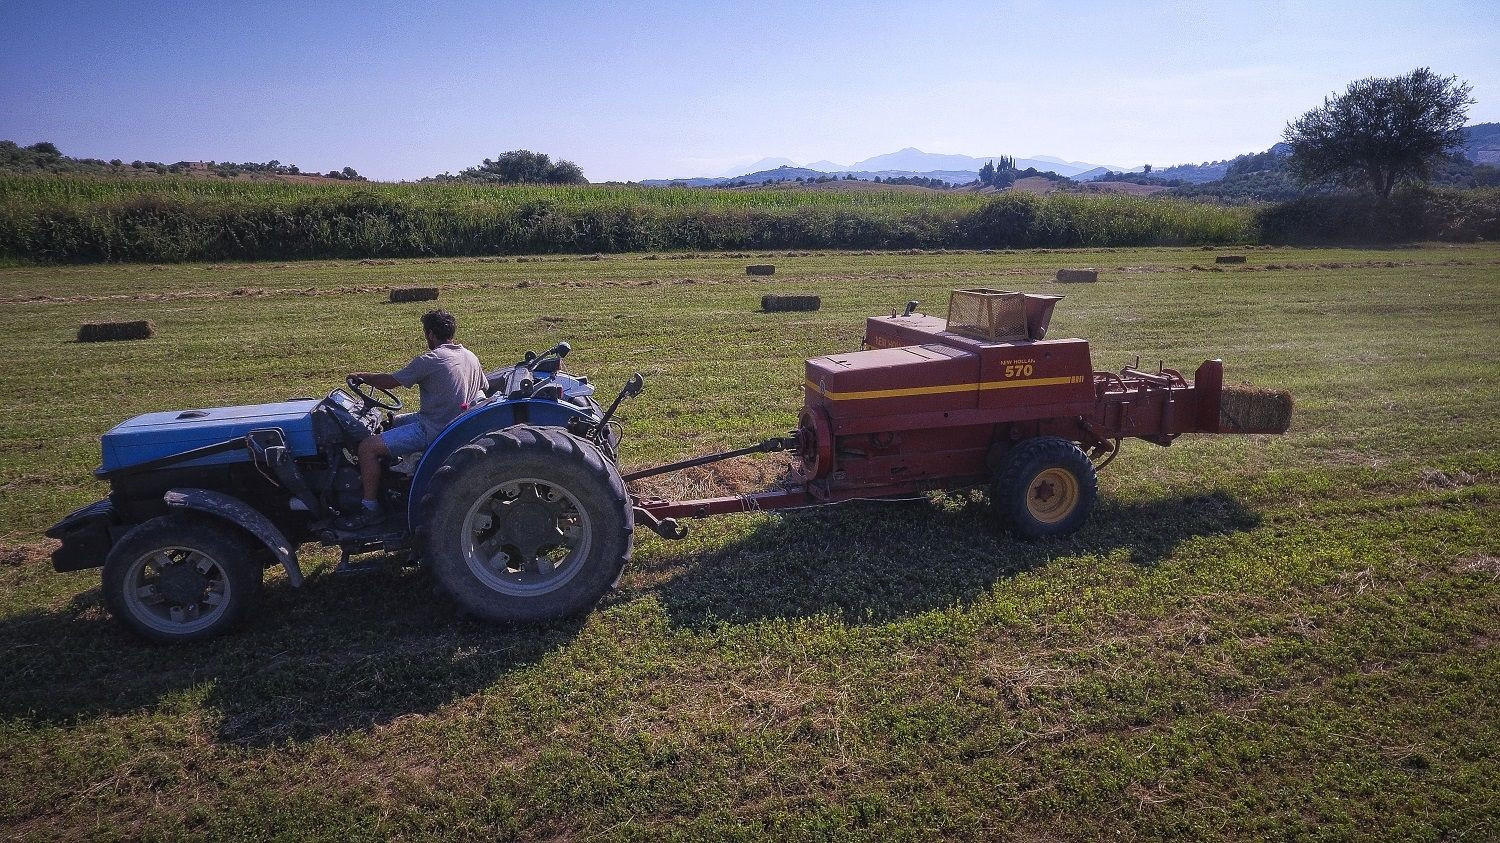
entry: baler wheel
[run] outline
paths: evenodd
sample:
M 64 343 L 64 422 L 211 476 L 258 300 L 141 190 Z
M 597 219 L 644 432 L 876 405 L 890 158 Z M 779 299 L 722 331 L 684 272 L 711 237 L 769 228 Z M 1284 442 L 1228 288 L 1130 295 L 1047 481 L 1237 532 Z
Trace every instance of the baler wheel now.
M 591 608 L 615 582 L 632 551 L 633 511 L 620 473 L 596 446 L 561 428 L 520 425 L 489 433 L 456 450 L 434 474 L 431 495 L 422 502 L 427 511 L 425 556 L 442 590 L 471 614 L 493 622 L 537 622 L 578 614 Z
M 991 491 L 992 504 L 998 518 L 1004 526 L 1023 538 L 1043 538 L 1069 535 L 1079 529 L 1089 516 L 1097 499 L 1097 476 L 1093 464 L 1076 444 L 1057 437 L 1039 437 L 1020 443 L 1007 455 L 996 475 Z

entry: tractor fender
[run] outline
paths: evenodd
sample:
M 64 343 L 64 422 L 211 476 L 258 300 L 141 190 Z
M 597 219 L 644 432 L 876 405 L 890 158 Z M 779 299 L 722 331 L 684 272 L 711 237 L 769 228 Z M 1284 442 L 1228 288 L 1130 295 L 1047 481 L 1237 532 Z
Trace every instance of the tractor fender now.
M 519 424 L 566 427 L 569 421 L 576 418 L 588 422 L 598 421 L 583 408 L 547 399 L 513 399 L 486 404 L 459 417 L 440 433 L 425 450 L 414 473 L 408 497 L 408 517 L 411 531 L 415 535 L 426 519 L 419 503 L 424 499 L 433 476 L 453 452 L 482 435 Z
M 303 580 L 295 549 L 282 532 L 263 514 L 245 502 L 224 493 L 194 488 L 180 488 L 167 491 L 162 499 L 170 509 L 187 509 L 206 514 L 229 522 L 248 532 L 269 549 L 286 571 L 291 587 L 299 587 Z

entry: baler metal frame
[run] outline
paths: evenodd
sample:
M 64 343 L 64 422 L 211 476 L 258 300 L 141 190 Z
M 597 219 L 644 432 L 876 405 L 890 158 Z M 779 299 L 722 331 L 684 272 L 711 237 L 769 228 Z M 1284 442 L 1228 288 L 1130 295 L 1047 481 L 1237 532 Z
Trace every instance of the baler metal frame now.
M 1089 472 L 1108 466 L 1129 437 L 1168 447 L 1184 433 L 1281 433 L 1285 428 L 1226 430 L 1220 416 L 1224 374 L 1222 359 L 1205 360 L 1190 378 L 1162 364 L 1153 372 L 1141 368 L 1139 359 L 1116 372 L 1092 371 L 1087 378 L 1073 366 L 1088 366 L 1088 343 L 1079 339 L 1043 340 L 1058 296 L 1027 296 L 1028 339 L 996 341 L 947 330 L 947 320 L 915 313 L 915 301 L 902 313 L 868 319 L 863 352 L 809 359 L 805 401 L 797 431 L 749 446 L 623 474 L 628 482 L 758 453 L 790 452 L 797 457 L 793 478 L 778 488 L 754 493 L 687 500 L 631 495 L 637 522 L 672 540 L 687 535 L 678 519 L 799 508 L 987 485 L 995 480 L 1010 453 L 1023 443 L 1050 438 L 1075 445 L 1094 463 Z M 972 406 L 927 406 L 912 401 L 926 395 L 975 395 L 1017 387 L 1039 387 L 1046 400 L 971 401 Z M 940 364 L 951 381 L 952 360 L 967 359 L 969 373 L 955 382 L 932 384 L 916 369 Z M 867 362 L 874 372 L 869 389 L 838 390 L 829 380 L 856 372 Z M 879 403 L 890 412 L 837 413 L 838 401 Z M 882 367 L 875 358 L 894 350 L 914 353 Z M 997 380 L 982 379 L 992 356 Z M 944 431 L 962 443 L 944 441 Z

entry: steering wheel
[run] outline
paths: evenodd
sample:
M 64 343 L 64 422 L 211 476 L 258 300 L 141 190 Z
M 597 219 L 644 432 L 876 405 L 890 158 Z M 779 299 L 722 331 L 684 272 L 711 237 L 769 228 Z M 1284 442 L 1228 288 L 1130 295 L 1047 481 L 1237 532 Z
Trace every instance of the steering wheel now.
M 390 411 L 398 411 L 404 406 L 401 398 L 390 391 L 351 376 L 346 379 L 346 384 L 351 391 L 367 405 Z M 381 401 L 376 398 L 377 393 L 386 397 L 390 401 Z M 361 390 L 361 386 L 368 387 L 369 391 Z

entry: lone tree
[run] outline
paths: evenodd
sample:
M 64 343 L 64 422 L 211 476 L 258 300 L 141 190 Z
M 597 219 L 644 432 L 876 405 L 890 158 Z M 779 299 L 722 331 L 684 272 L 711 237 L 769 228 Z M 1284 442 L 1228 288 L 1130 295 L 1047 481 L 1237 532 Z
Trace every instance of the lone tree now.
M 1291 148 L 1290 164 L 1294 174 L 1306 184 L 1333 178 L 1349 183 L 1366 183 L 1381 199 L 1389 196 L 1396 183 L 1403 179 L 1429 177 L 1433 161 L 1461 144 L 1468 106 L 1473 103 L 1470 85 L 1452 77 L 1440 77 L 1425 67 L 1404 75 L 1391 78 L 1368 78 L 1351 83 L 1344 94 L 1329 96 L 1321 107 L 1313 109 L 1287 125 L 1283 137 Z
M 485 159 L 481 165 L 464 169 L 457 177 L 448 177 L 452 180 L 483 183 L 504 184 L 544 183 L 559 184 L 587 184 L 586 180 L 580 167 L 572 162 L 564 160 L 553 161 L 548 155 L 527 150 L 514 150 L 502 154 L 495 160 Z

